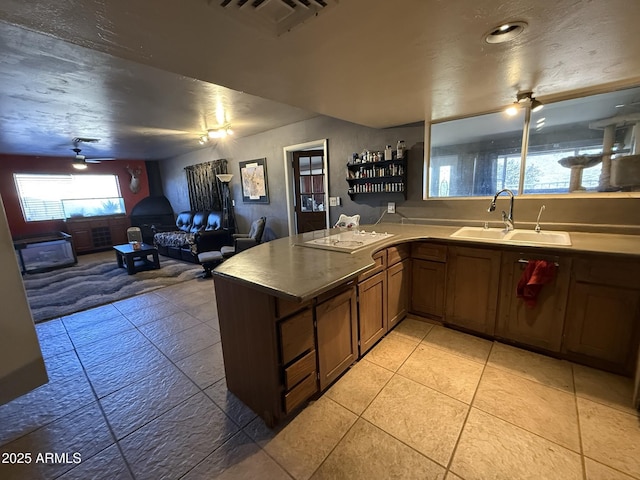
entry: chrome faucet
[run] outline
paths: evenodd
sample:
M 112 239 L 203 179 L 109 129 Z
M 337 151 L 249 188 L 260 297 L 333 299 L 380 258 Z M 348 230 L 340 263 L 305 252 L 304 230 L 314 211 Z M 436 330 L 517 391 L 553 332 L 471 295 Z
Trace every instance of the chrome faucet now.
M 537 219 L 535 229 L 534 227 L 535 232 L 539 233 L 541 231 L 540 222 L 540 218 L 542 214 L 542 212 L 546 209 L 546 205 L 542 205 L 539 211 L 539 213 Z
M 514 199 L 514 195 L 512 191 L 508 189 L 502 189 L 495 194 L 488 209 L 488 212 L 491 212 L 495 211 L 497 198 L 501 193 L 507 193 L 510 197 L 510 205 L 508 214 L 504 211 L 502 211 L 502 219 L 505 225 L 505 230 L 509 231 L 514 229 L 513 214 Z

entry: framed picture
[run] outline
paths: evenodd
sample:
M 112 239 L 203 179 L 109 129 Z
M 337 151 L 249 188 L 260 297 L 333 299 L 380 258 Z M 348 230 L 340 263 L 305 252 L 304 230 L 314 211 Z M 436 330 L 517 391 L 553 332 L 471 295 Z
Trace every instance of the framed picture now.
M 266 158 L 242 162 L 239 162 L 241 177 L 243 200 L 244 203 L 269 203 L 267 175 Z

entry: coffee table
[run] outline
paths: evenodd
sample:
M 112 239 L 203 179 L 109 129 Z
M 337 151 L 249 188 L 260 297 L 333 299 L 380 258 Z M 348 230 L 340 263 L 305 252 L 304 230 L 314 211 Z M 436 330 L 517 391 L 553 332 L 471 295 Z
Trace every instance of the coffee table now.
M 115 251 L 118 267 L 126 268 L 129 275 L 134 274 L 139 271 L 151 269 L 159 269 L 160 265 L 158 251 L 154 246 L 143 243 L 141 243 L 138 249 L 134 249 L 132 244 L 117 245 L 113 247 Z M 150 261 L 149 256 L 153 256 Z

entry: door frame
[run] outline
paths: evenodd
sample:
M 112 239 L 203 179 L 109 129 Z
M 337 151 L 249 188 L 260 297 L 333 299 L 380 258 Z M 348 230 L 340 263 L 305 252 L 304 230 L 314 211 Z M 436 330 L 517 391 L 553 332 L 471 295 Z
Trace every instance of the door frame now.
M 288 230 L 289 236 L 296 235 L 295 210 L 293 207 L 293 202 L 295 195 L 293 181 L 294 176 L 292 163 L 293 157 L 293 152 L 297 151 L 314 150 L 323 150 L 324 187 L 325 203 L 326 207 L 325 212 L 325 228 L 329 228 L 330 224 L 329 185 L 328 139 L 319 140 L 293 145 L 283 147 L 284 167 L 286 191 Z

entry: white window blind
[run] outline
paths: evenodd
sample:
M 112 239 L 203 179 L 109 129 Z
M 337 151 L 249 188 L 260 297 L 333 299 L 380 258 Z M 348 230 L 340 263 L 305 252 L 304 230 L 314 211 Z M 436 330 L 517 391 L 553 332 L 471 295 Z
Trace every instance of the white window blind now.
M 14 174 L 14 178 L 22 208 L 24 217 L 27 222 L 58 219 L 65 219 L 62 201 L 64 199 L 82 199 L 116 197 L 120 196 L 119 186 L 116 175 L 58 175 L 36 174 Z

